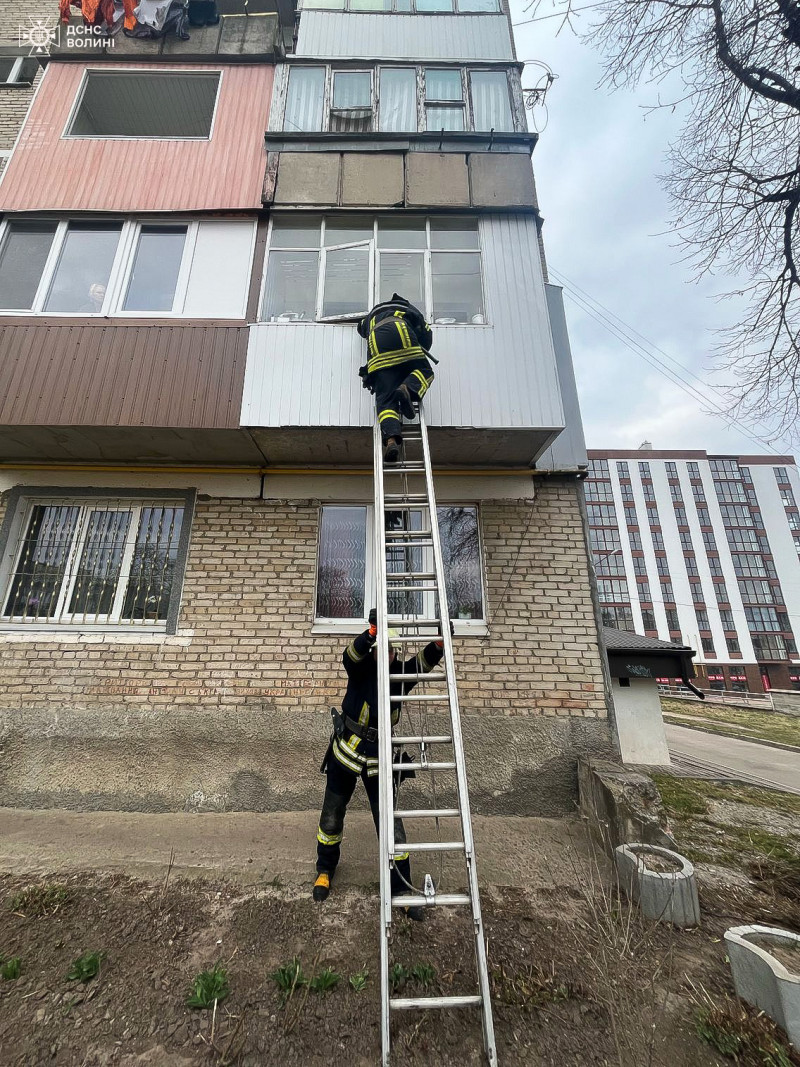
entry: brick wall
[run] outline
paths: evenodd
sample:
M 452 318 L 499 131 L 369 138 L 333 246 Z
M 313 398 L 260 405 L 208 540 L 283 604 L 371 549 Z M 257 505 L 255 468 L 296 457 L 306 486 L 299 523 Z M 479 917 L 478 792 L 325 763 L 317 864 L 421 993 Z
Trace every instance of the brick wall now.
M 177 744 L 175 762 L 187 744 L 201 764 L 205 757 L 197 747 L 198 730 L 206 743 L 239 750 L 228 754 L 238 768 L 260 742 L 274 755 L 280 749 L 287 776 L 294 759 L 319 764 L 318 748 L 327 731 L 327 708 L 341 699 L 343 672 L 339 660 L 347 637 L 310 635 L 316 564 L 318 506 L 315 501 L 288 502 L 199 499 L 192 533 L 178 636 L 156 644 L 62 643 L 0 639 L 0 734 L 22 741 L 50 736 L 48 760 L 53 761 L 53 732 L 62 733 L 66 749 L 77 734 L 100 747 L 112 741 L 121 755 L 132 730 L 135 750 L 144 730 L 158 746 Z M 507 789 L 522 793 L 534 788 L 529 779 L 545 758 L 570 776 L 568 750 L 608 748 L 605 702 L 576 481 L 543 480 L 533 501 L 483 501 L 481 513 L 491 637 L 456 639 L 461 706 L 480 761 L 488 760 L 480 789 L 489 803 L 498 774 L 507 778 Z M 213 774 L 215 796 L 230 793 L 231 767 Z M 281 785 L 281 767 L 271 769 L 269 807 Z M 3 791 L 0 759 L 0 802 L 15 802 L 15 789 Z M 292 796 L 305 794 L 295 780 L 284 787 Z M 182 807 L 188 785 L 175 786 Z M 106 757 L 101 774 L 114 778 Z M 511 766 L 506 746 L 517 744 Z
M 30 17 L 53 19 L 58 17 L 58 4 L 53 0 L 0 0 L 0 46 L 7 50 L 19 48 L 19 27 L 28 25 Z M 13 148 L 15 141 L 25 117 L 36 87 L 43 74 L 40 69 L 33 86 L 29 89 L 0 89 L 0 176 L 5 167 L 6 159 L 2 153 Z

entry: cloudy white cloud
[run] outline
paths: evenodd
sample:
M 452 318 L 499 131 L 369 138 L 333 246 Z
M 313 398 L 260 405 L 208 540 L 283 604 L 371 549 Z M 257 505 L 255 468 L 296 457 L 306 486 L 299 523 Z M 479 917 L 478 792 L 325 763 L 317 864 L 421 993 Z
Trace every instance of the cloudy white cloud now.
M 654 85 L 614 92 L 599 86 L 602 76 L 599 54 L 565 30 L 557 34 L 558 20 L 552 19 L 514 28 L 520 61 L 545 61 L 558 77 L 547 95 L 547 123 L 533 158 L 544 224 L 547 263 L 707 383 L 693 382 L 711 402 L 721 403 L 712 386 L 716 331 L 735 318 L 737 303 L 715 299 L 731 284 L 727 277 L 695 279 L 672 233 L 669 204 L 657 176 L 664 171 L 667 147 L 679 134 L 683 117 L 670 109 L 647 110 L 665 90 Z M 770 448 L 766 427 L 755 431 L 762 444 L 703 410 L 702 402 L 689 397 L 611 335 L 566 294 L 566 307 L 588 447 L 636 447 L 645 437 L 661 448 L 704 448 L 713 452 L 784 451 L 787 443 L 778 441 Z M 511 0 L 514 22 L 528 17 L 521 0 Z M 533 86 L 542 71 L 531 65 L 522 83 Z M 537 111 L 537 125 L 545 117 Z

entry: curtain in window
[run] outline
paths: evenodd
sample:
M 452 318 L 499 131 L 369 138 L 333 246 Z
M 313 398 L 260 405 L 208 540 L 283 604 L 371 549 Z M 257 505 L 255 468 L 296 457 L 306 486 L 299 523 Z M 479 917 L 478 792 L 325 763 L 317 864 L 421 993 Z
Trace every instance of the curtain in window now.
M 380 76 L 380 130 L 384 132 L 402 132 L 415 131 L 417 127 L 416 96 L 416 74 L 413 68 L 381 69 Z
M 363 618 L 365 614 L 366 528 L 366 507 L 324 507 L 322 514 L 320 537 L 317 600 L 316 613 L 319 618 Z
M 513 121 L 511 113 L 507 79 L 505 72 L 497 71 L 474 71 L 470 76 L 475 131 L 487 131 L 493 129 L 499 132 L 513 132 Z
M 426 96 L 427 102 L 452 101 L 463 101 L 463 88 L 460 70 L 437 68 L 427 68 L 425 74 Z
M 334 73 L 333 80 L 333 107 L 339 109 L 370 108 L 372 104 L 371 95 L 371 75 L 366 72 L 339 72 Z
M 55 612 L 78 520 L 80 507 L 36 505 L 33 510 L 21 549 L 9 595 L 3 615 L 14 617 L 50 618 Z
M 321 67 L 294 67 L 290 72 L 284 126 L 285 130 L 322 131 L 322 122 L 325 70 Z

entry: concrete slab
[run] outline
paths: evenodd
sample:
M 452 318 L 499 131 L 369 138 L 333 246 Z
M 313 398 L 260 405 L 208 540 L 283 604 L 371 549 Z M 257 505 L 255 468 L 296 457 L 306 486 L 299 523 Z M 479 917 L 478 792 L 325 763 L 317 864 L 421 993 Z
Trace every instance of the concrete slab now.
M 525 155 L 506 153 L 484 153 L 472 153 L 469 157 L 469 173 L 473 206 L 494 207 L 536 207 L 536 198 L 533 173 L 530 159 Z
M 313 879 L 318 810 L 270 814 L 149 814 L 0 808 L 0 872 L 37 876 L 80 871 L 108 871 L 155 879 L 164 877 L 174 849 L 173 877 L 227 877 L 247 885 L 279 878 L 283 884 L 306 884 Z M 545 889 L 575 885 L 577 871 L 607 870 L 606 860 L 592 846 L 582 820 L 574 817 L 556 819 L 491 816 L 473 818 L 480 883 Z M 378 879 L 377 844 L 371 817 L 361 810 L 348 813 L 337 884 L 344 886 L 374 886 Z M 438 858 L 417 858 L 416 869 L 438 875 Z M 411 840 L 435 835 L 430 828 L 407 827 Z
M 280 156 L 274 202 L 278 204 L 312 204 L 337 205 L 339 196 L 339 181 L 340 159 L 339 153 L 318 152 L 314 153 L 284 153 Z
M 342 183 L 342 205 L 387 206 L 403 205 L 404 181 L 403 158 L 401 154 L 376 153 L 347 153 L 343 154 Z
M 407 205 L 412 206 L 467 206 L 470 202 L 469 180 L 466 157 L 460 154 L 449 153 L 409 152 L 406 159 L 406 183 Z

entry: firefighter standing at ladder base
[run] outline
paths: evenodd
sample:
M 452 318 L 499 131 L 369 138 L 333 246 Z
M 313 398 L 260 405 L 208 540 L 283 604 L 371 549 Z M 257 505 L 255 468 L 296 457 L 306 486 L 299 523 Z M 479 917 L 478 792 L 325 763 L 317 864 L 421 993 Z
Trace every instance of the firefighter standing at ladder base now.
M 398 460 L 402 436 L 402 414 L 409 420 L 415 417 L 414 402 L 421 399 L 432 383 L 434 374 L 429 362 L 432 332 L 422 313 L 406 299 L 395 293 L 390 301 L 378 304 L 358 323 L 358 333 L 368 341 L 368 362 L 359 371 L 365 387 L 374 392 L 384 448 L 384 461 L 391 464 Z
M 343 654 L 343 663 L 349 678 L 341 712 L 331 709 L 334 720 L 334 732 L 321 769 L 328 776 L 317 835 L 317 877 L 313 890 L 313 899 L 319 902 L 328 898 L 331 881 L 339 861 L 346 810 L 360 776 L 364 783 L 376 829 L 379 833 L 378 686 L 376 654 L 380 651 L 375 647 L 377 632 L 376 612 L 374 608 L 369 617 L 369 627 L 349 644 Z M 415 681 L 402 682 L 402 675 L 408 673 L 427 673 L 437 666 L 443 655 L 443 642 L 440 638 L 427 644 L 424 649 L 403 663 L 399 662 L 390 642 L 388 649 L 391 697 L 402 696 L 414 687 Z M 411 879 L 408 852 L 396 857 L 391 873 L 391 889 L 393 896 L 408 892 Z M 404 843 L 406 839 L 402 820 L 395 819 L 395 843 Z M 409 917 L 418 920 L 425 918 L 423 908 L 412 907 L 408 909 Z M 393 700 L 391 711 L 392 726 L 399 720 L 400 704 Z

